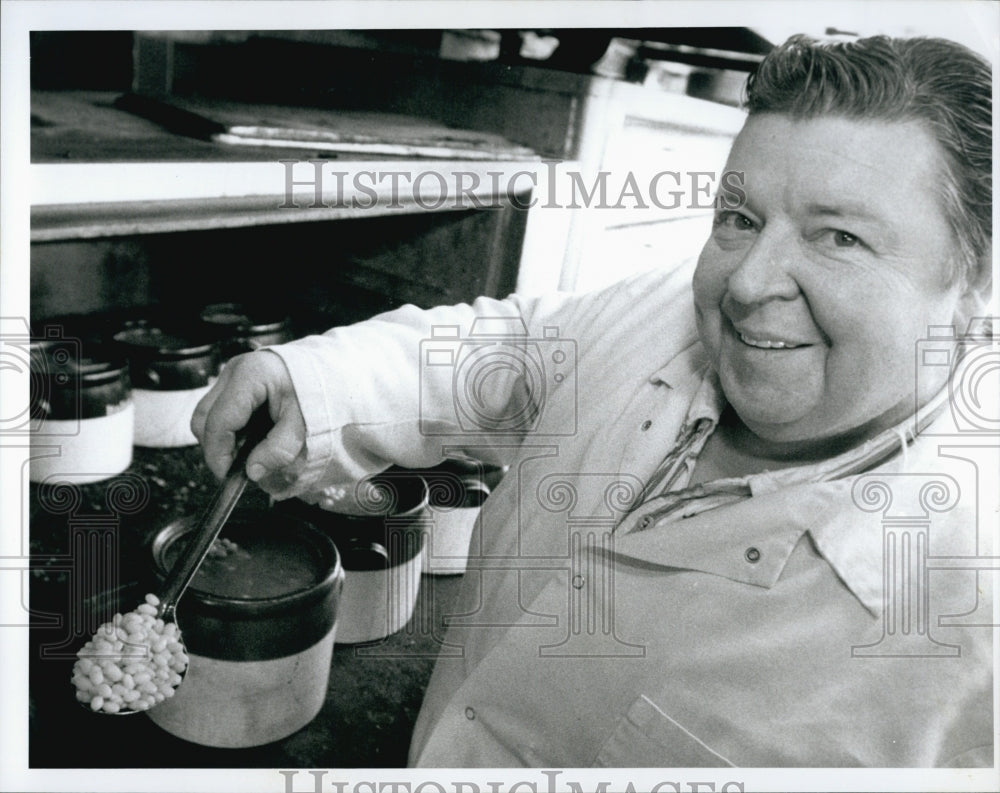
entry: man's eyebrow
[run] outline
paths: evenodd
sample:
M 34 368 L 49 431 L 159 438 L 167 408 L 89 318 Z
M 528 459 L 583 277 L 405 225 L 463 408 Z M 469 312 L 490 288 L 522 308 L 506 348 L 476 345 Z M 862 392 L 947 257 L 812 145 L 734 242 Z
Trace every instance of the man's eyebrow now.
M 814 215 L 821 215 L 837 217 L 848 217 L 864 219 L 875 221 L 885 221 L 884 215 L 871 206 L 857 202 L 844 202 L 834 204 L 816 203 L 806 204 L 804 208 L 807 214 Z

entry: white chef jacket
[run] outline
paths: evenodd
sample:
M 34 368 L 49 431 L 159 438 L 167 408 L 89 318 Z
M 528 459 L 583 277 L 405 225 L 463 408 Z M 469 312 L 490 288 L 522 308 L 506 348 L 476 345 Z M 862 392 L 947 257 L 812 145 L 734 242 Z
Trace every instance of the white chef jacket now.
M 464 579 L 413 736 L 410 764 L 430 767 L 989 766 L 993 759 L 991 540 L 995 525 L 996 443 L 954 423 L 948 409 L 911 445 L 865 474 L 814 482 L 824 465 L 754 475 L 744 480 L 752 496 L 693 515 L 640 523 L 651 507 L 637 504 L 638 495 L 685 431 L 701 418 L 713 426 L 725 403 L 696 337 L 688 271 L 646 273 L 598 293 L 489 300 L 425 311 L 409 306 L 355 325 L 274 348 L 292 375 L 309 436 L 297 479 L 285 494 L 317 499 L 330 510 L 356 511 L 354 483 L 391 464 L 422 469 L 459 453 L 511 467 L 482 509 Z M 698 446 L 681 453 L 681 473 L 667 487 L 685 487 Z

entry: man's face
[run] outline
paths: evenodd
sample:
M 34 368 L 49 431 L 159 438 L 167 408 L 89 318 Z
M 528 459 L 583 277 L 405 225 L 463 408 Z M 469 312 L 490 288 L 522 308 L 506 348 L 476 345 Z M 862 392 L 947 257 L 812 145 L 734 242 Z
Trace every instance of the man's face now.
M 926 337 L 929 325 L 954 324 L 961 290 L 947 280 L 957 247 L 940 205 L 941 165 L 939 146 L 920 124 L 913 122 L 865 122 L 831 117 L 800 121 L 776 113 L 751 116 L 734 144 L 726 169 L 744 173 L 745 207 L 717 210 L 713 231 L 701 254 L 693 283 L 700 336 L 719 374 L 725 395 L 745 425 L 758 437 L 792 453 L 818 441 L 866 437 L 905 418 L 914 406 L 916 340 Z

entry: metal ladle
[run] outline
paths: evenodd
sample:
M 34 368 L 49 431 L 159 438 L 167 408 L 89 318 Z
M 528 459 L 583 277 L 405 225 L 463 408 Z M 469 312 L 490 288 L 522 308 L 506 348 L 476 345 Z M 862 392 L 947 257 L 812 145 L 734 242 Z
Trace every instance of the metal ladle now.
M 176 623 L 176 607 L 178 603 L 238 502 L 249 480 L 246 471 L 246 464 L 250 453 L 264 438 L 273 425 L 266 404 L 255 411 L 242 432 L 242 439 L 230 468 L 221 483 L 212 501 L 202 514 L 194 528 L 189 534 L 187 544 L 176 560 L 165 580 L 160 595 L 156 616 L 166 623 Z M 127 708 L 113 714 L 108 714 L 104 711 L 95 711 L 109 715 L 130 715 L 144 711 Z M 180 674 L 181 680 L 174 688 L 182 684 L 187 668 Z M 81 706 L 92 710 L 89 704 L 81 702 Z M 176 640 L 183 645 L 183 634 Z

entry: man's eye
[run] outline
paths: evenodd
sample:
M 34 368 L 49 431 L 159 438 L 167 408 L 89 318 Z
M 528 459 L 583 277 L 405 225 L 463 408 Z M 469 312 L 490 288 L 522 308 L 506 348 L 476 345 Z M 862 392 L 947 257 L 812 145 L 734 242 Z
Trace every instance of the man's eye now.
M 848 232 L 840 230 L 833 230 L 833 240 L 835 245 L 839 247 L 853 247 L 861 244 L 861 240 L 856 236 Z
M 731 211 L 724 211 L 717 214 L 715 220 L 715 225 L 718 227 L 725 226 L 738 231 L 754 231 L 757 227 L 755 222 L 742 213 Z

